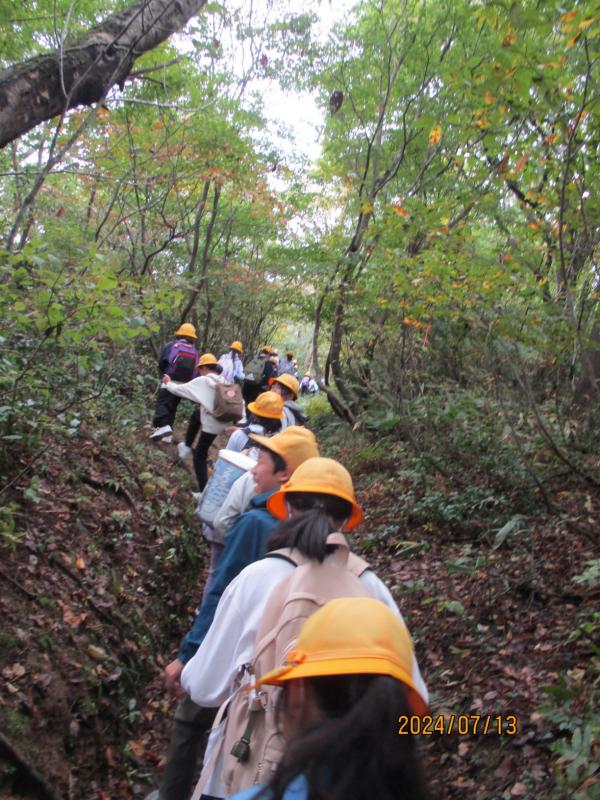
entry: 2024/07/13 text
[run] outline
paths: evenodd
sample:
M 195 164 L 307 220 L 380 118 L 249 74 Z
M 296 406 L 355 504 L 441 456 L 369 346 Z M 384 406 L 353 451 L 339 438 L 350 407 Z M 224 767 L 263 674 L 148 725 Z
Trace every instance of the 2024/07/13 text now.
M 458 715 L 452 714 L 433 717 L 428 715 L 422 717 L 416 716 L 402 715 L 398 717 L 398 735 L 432 735 L 436 734 L 447 735 L 454 733 L 461 735 L 503 735 L 512 736 L 518 733 L 518 724 L 516 715 Z

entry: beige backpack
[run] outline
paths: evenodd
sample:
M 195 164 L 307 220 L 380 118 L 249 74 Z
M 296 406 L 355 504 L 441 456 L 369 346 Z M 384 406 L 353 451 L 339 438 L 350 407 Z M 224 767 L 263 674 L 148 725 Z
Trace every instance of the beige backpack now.
M 212 774 L 215 769 L 222 769 L 221 796 L 227 796 L 252 785 L 267 782 L 282 757 L 284 743 L 276 721 L 276 705 L 277 687 L 263 685 L 258 691 L 249 689 L 259 676 L 284 663 L 287 655 L 293 649 L 303 622 L 329 600 L 341 597 L 361 597 L 370 595 L 358 577 L 369 568 L 368 563 L 351 552 L 343 533 L 329 535 L 327 542 L 338 547 L 322 564 L 306 558 L 296 550 L 284 549 L 267 554 L 266 558 L 283 558 L 296 565 L 296 569 L 273 589 L 267 602 L 256 637 L 252 662 L 246 668 L 242 683 L 231 698 L 220 708 L 212 732 L 218 735 L 218 741 L 206 758 L 203 774 L 191 800 L 198 800 L 207 781 L 214 787 L 217 776 Z

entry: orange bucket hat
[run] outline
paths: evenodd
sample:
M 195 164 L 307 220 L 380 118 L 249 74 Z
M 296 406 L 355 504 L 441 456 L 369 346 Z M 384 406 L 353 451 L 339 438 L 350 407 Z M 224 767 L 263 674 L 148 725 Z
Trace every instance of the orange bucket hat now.
M 323 676 L 362 674 L 388 675 L 402 682 L 409 689 L 408 700 L 411 711 L 418 715 L 427 714 L 428 693 L 420 676 L 414 655 L 412 640 L 404 622 L 381 601 L 366 597 L 334 599 L 328 602 L 317 611 L 303 624 L 294 650 L 288 654 L 285 665 L 268 672 L 257 681 L 256 686 L 266 684 L 281 685 L 290 680 Z
M 305 427 L 299 426 L 290 426 L 281 432 L 270 437 L 250 433 L 248 437 L 263 447 L 279 455 L 285 461 L 286 465 L 294 470 L 298 469 L 302 463 L 319 455 L 319 451 L 315 435 Z
M 234 350 L 241 354 L 243 351 L 242 343 L 240 341 L 236 340 L 232 341 L 229 347 Z
M 259 395 L 255 401 L 249 403 L 247 407 L 250 412 L 258 416 L 273 419 L 282 419 L 284 415 L 283 409 L 284 405 L 282 397 L 278 394 L 270 390 Z
M 294 472 L 289 481 L 282 486 L 280 490 L 270 496 L 267 502 L 267 508 L 276 517 L 283 520 L 288 518 L 288 511 L 286 499 L 289 493 L 302 492 L 329 494 L 340 498 L 350 503 L 352 507 L 351 514 L 341 530 L 351 530 L 362 521 L 363 513 L 361 508 L 356 501 L 352 479 L 348 471 L 340 464 L 333 459 L 320 457 L 307 460 Z
M 299 384 L 296 378 L 292 375 L 288 373 L 281 374 L 283 375 L 275 377 L 269 379 L 269 385 L 272 386 L 276 382 L 280 383 L 288 389 L 293 393 L 295 398 L 297 398 L 299 391 Z

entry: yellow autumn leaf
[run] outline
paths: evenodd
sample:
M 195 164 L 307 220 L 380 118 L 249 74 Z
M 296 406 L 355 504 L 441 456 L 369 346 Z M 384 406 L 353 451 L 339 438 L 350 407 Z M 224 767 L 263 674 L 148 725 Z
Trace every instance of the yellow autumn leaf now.
M 428 137 L 429 144 L 433 146 L 437 144 L 441 140 L 442 136 L 442 129 L 440 125 L 435 125 L 431 130 Z
M 81 571 L 85 571 L 86 567 L 84 560 L 80 557 L 78 557 L 75 562 L 77 569 Z
M 487 105 L 491 105 L 494 101 L 494 97 L 492 93 L 490 91 L 486 91 L 484 95 L 484 101 Z
M 567 12 L 561 16 L 561 22 L 564 23 L 569 21 L 573 19 L 577 16 L 577 12 L 575 11 L 571 11 Z
M 584 30 L 590 26 L 591 25 L 592 25 L 595 20 L 595 18 L 590 18 L 582 20 L 579 24 L 579 28 L 580 30 Z
M 568 41 L 566 45 L 568 49 L 572 48 L 577 42 L 581 36 L 581 33 L 578 33 Z

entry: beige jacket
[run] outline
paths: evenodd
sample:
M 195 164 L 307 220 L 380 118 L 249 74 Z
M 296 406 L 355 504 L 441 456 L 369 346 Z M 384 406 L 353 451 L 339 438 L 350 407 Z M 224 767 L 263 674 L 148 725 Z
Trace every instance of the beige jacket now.
M 206 376 L 202 376 L 185 383 L 177 383 L 173 381 L 162 385 L 171 393 L 200 405 L 201 428 L 204 433 L 221 434 L 230 423 L 222 423 L 211 414 L 214 408 L 215 384 L 226 382 L 222 375 L 213 374 Z

